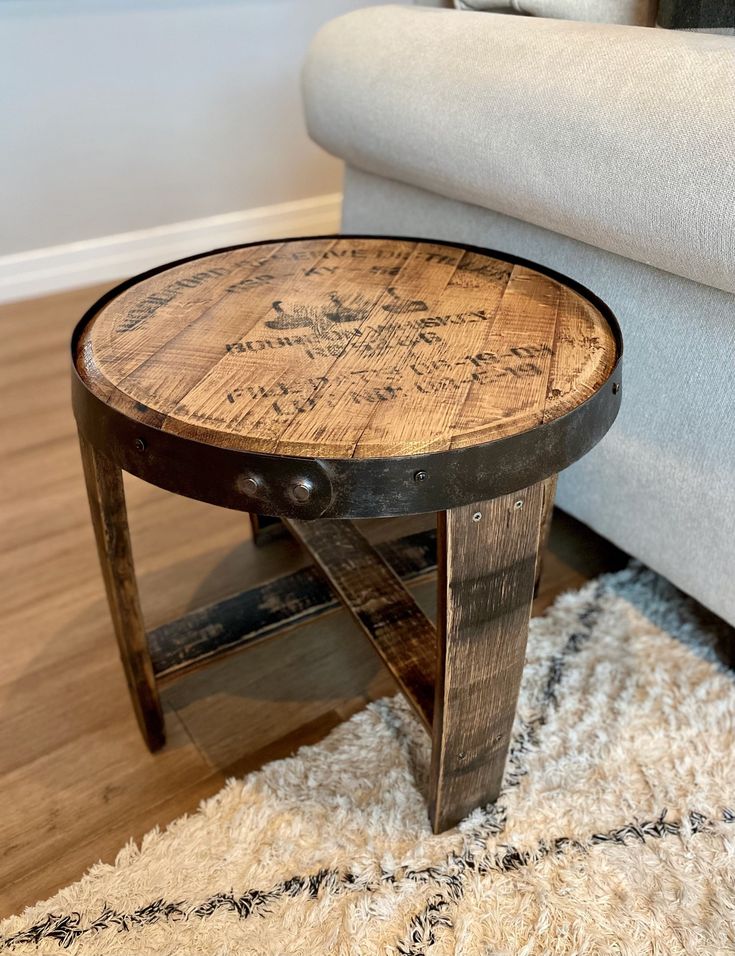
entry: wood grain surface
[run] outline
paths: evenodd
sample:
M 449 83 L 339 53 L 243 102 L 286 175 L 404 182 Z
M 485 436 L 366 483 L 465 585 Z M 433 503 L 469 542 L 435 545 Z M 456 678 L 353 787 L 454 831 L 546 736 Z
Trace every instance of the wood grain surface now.
M 533 595 L 544 494 L 544 482 L 490 501 L 455 508 L 439 515 L 438 656 L 429 801 L 433 832 L 440 832 L 456 824 L 473 808 L 495 801 L 500 790 L 521 681 Z
M 165 270 L 126 289 L 95 314 L 80 339 L 76 359 L 81 377 L 95 394 L 134 419 L 185 436 L 235 449 L 310 457 L 365 458 L 406 455 L 464 447 L 517 433 L 554 419 L 580 404 L 604 383 L 618 358 L 616 342 L 605 317 L 579 293 L 535 270 L 448 245 L 385 238 L 302 239 L 242 248 L 203 257 Z
M 164 720 L 142 614 L 131 547 L 122 471 L 97 451 L 80 435 L 80 448 L 91 516 L 112 621 L 131 699 L 141 731 L 150 750 L 159 750 L 165 743 Z

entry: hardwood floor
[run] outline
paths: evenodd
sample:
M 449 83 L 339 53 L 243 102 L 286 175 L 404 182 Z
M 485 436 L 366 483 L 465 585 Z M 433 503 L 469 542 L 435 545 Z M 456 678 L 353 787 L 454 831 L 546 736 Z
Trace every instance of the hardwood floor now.
M 0 446 L 4 451 L 0 494 L 0 601 L 3 608 L 0 645 L 0 916 L 16 912 L 79 877 L 96 860 L 112 861 L 126 841 L 195 808 L 200 800 L 216 792 L 228 776 L 241 775 L 320 737 L 371 699 L 394 691 L 394 683 L 365 639 L 343 611 L 195 673 L 163 691 L 169 744 L 156 756 L 148 754 L 136 726 L 109 621 L 88 511 L 74 423 L 70 408 L 68 340 L 75 321 L 103 289 L 97 287 L 0 307 L 4 341 L 0 379 Z M 307 557 L 291 539 L 279 540 L 255 551 L 246 516 L 177 497 L 126 477 L 132 534 L 144 612 L 150 627 L 307 562 Z M 578 586 L 597 573 L 625 565 L 626 556 L 569 518 L 557 513 L 535 613 L 541 613 L 558 592 Z M 373 542 L 428 525 L 427 517 L 367 524 Z M 433 588 L 425 583 L 416 589 L 417 598 L 430 612 Z

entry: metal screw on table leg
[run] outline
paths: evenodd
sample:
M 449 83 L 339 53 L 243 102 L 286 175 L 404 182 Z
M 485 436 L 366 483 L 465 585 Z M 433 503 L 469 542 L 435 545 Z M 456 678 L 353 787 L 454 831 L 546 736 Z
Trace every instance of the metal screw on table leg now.
M 427 471 L 419 470 L 414 473 L 414 481 L 418 483 L 425 481 L 428 477 Z
M 472 517 L 473 522 L 479 522 L 482 518 L 482 513 L 478 511 L 478 512 L 474 513 Z
M 146 441 L 142 438 L 137 438 L 134 443 L 135 447 L 137 451 L 142 452 L 146 449 Z
M 242 480 L 242 489 L 246 494 L 253 495 L 257 494 L 260 484 L 256 478 L 252 476 L 248 476 Z
M 515 501 L 514 506 L 515 509 L 518 510 L 522 509 L 524 505 L 524 501 L 521 499 Z

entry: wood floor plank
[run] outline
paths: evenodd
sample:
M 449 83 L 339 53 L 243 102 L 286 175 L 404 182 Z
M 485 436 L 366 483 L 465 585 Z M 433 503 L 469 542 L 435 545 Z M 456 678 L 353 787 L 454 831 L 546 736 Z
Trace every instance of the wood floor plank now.
M 102 723 L 85 733 L 71 737 L 42 756 L 21 765 L 3 776 L 3 793 L 13 793 L 14 800 L 6 802 L 0 820 L 0 845 L 4 850 L 0 862 L 0 886 L 16 881 L 44 864 L 52 865 L 56 857 L 75 845 L 106 829 L 113 820 L 160 801 L 163 792 L 173 793 L 209 776 L 213 771 L 173 712 L 167 716 L 170 741 L 165 750 L 155 756 L 142 747 L 138 728 L 128 715 L 110 723 Z
M 295 734 L 302 723 L 316 720 L 325 713 L 341 708 L 350 709 L 357 701 L 376 698 L 397 692 L 397 686 L 372 649 L 346 613 L 340 611 L 313 624 L 286 633 L 275 642 L 266 642 L 195 672 L 181 681 L 164 688 L 163 697 L 166 704 L 174 708 L 199 748 L 216 767 L 232 765 L 247 750 L 271 744 L 284 734 Z
M 215 794 L 225 783 L 226 777 L 222 773 L 214 772 L 175 792 L 159 802 L 134 809 L 122 817 L 112 818 L 104 829 L 60 851 L 50 866 L 47 858 L 34 869 L 0 888 L 0 916 L 20 912 L 27 906 L 50 897 L 63 887 L 73 882 L 95 862 L 113 863 L 120 850 L 130 840 L 138 841 L 150 830 L 157 826 L 164 827 L 179 816 L 192 811 L 202 801 Z

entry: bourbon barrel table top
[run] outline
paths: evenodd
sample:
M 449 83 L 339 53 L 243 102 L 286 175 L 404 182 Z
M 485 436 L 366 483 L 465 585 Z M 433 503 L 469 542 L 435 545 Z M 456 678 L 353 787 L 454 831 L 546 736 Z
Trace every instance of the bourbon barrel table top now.
M 121 286 L 89 312 L 78 329 L 74 346 L 74 368 L 86 392 L 133 423 L 194 442 L 240 452 L 304 458 L 355 461 L 453 452 L 514 436 L 554 423 L 590 400 L 609 381 L 622 353 L 618 332 L 610 311 L 574 283 L 530 265 L 459 245 L 389 238 L 327 237 L 264 243 L 215 252 L 160 269 Z

